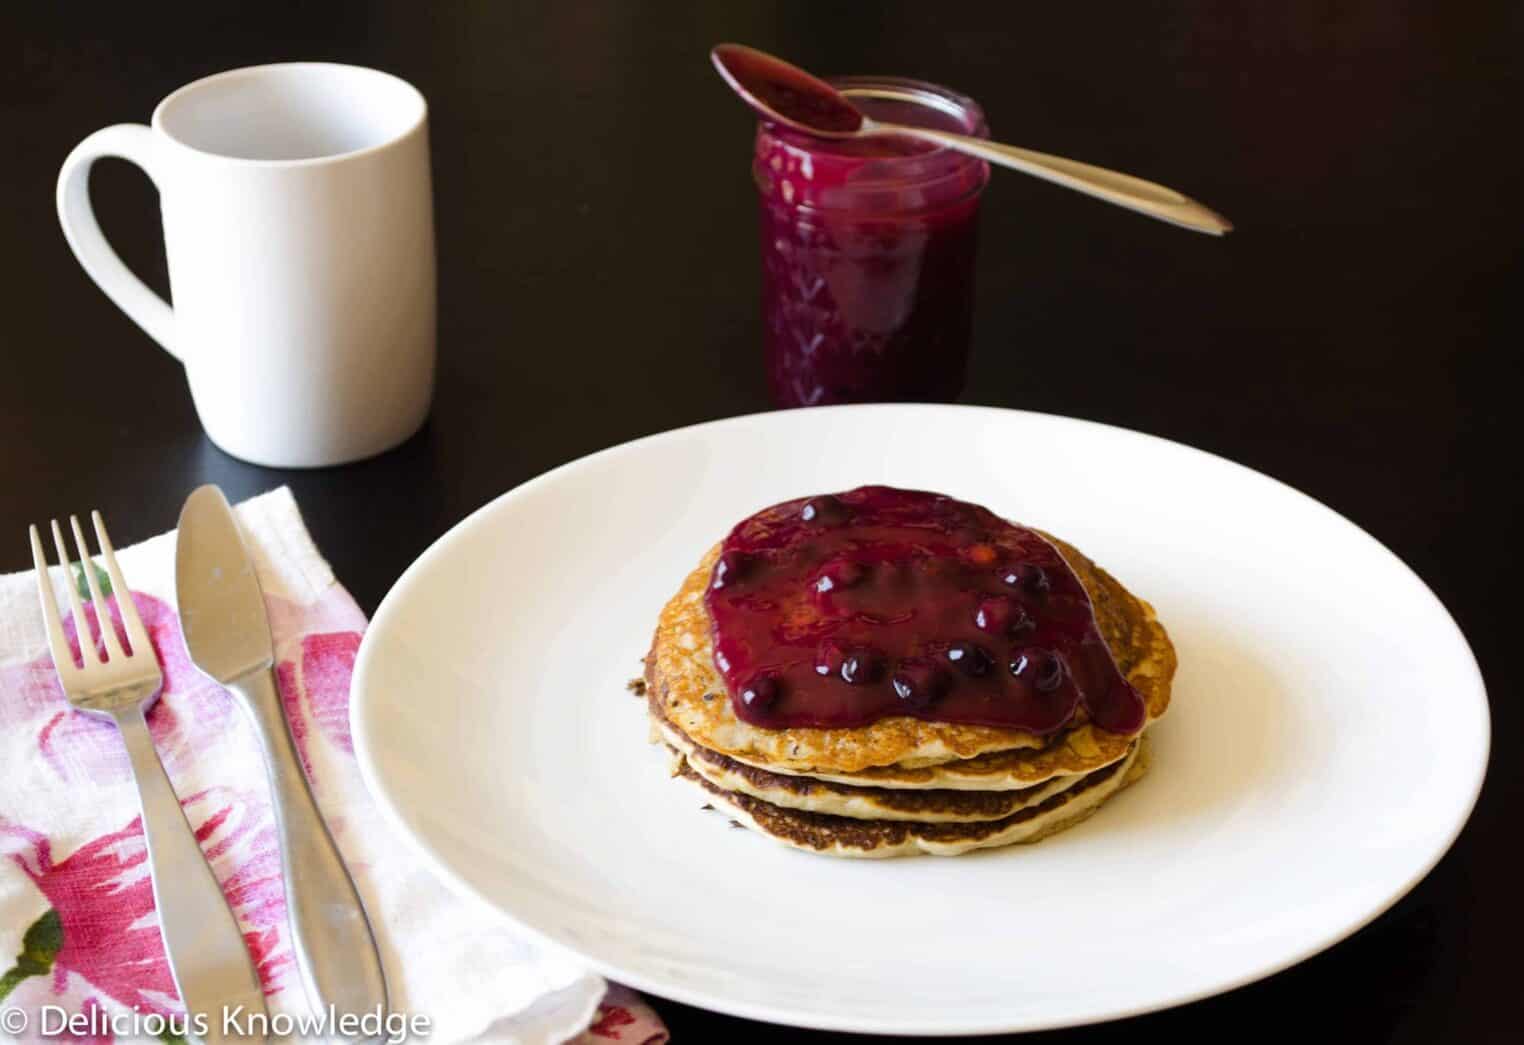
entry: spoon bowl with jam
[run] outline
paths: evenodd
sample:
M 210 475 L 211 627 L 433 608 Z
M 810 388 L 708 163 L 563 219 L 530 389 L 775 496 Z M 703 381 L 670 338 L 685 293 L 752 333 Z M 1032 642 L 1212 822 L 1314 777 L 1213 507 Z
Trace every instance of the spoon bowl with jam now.
M 719 74 L 744 101 L 765 118 L 816 137 L 842 139 L 877 137 L 909 138 L 963 152 L 1191 230 L 1221 236 L 1232 229 L 1231 223 L 1209 208 L 1165 186 L 1111 170 L 939 128 L 890 122 L 870 118 L 838 88 L 775 56 L 742 45 L 726 43 L 713 48 L 710 56 Z

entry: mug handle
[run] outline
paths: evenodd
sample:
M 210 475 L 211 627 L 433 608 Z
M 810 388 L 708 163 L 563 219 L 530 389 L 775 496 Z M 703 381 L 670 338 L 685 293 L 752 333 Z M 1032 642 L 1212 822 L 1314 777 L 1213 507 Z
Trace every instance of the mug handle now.
M 173 341 L 173 312 L 170 306 L 128 269 L 106 240 L 93 213 L 88 190 L 88 175 L 96 159 L 115 156 L 138 165 L 162 192 L 155 170 L 153 133 L 148 126 L 137 124 L 118 124 L 94 132 L 73 149 L 62 165 L 57 183 L 56 198 L 59 219 L 65 238 L 86 272 L 116 305 L 175 358 L 182 358 Z

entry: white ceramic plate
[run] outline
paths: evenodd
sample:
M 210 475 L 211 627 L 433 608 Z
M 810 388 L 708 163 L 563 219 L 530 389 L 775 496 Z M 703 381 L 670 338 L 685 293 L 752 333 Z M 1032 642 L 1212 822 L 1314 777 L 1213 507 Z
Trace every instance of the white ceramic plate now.
M 1483 682 L 1463 636 L 1438 600 L 1399 559 L 1341 516 L 1276 481 L 1206 453 L 1121 429 L 1049 416 L 970 407 L 867 406 L 757 415 L 672 431 L 577 460 L 503 495 L 454 528 L 404 574 L 377 613 L 359 653 L 351 711 L 357 752 L 372 793 L 442 878 L 612 977 L 662 996 L 751 1018 L 867 1033 L 962 1034 L 1046 1028 L 1124 1016 L 1200 998 L 1270 974 L 1342 939 L 1388 907 L 1434 866 L 1475 803 L 1488 755 L 1489 721 Z M 638 675 L 659 608 L 703 552 L 743 516 L 779 500 L 869 483 L 941 490 L 1065 537 L 1154 604 L 1178 647 L 1180 665 L 1169 715 L 1155 727 L 1153 772 L 1084 824 L 1044 842 L 947 859 L 835 860 L 792 851 L 704 811 L 692 786 L 671 780 L 626 681 Z

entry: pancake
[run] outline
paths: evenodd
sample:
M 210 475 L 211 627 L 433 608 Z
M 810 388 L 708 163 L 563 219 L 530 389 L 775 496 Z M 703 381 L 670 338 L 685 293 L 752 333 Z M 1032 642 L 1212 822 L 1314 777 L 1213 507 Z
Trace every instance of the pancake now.
M 695 771 L 688 759 L 679 753 L 673 774 L 703 789 L 707 802 L 742 825 L 796 849 L 840 857 L 873 858 L 925 854 L 951 856 L 975 849 L 1034 842 L 1081 821 L 1093 814 L 1107 799 L 1139 778 L 1147 769 L 1146 738 L 1138 738 L 1122 760 L 1088 775 L 1075 786 L 999 820 L 970 823 L 921 823 L 898 820 L 864 820 L 784 808 L 735 791 L 723 789 Z
M 882 788 L 987 791 L 1014 790 L 1037 786 L 1051 780 L 1080 776 L 1121 759 L 1128 751 L 1133 737 L 1108 733 L 1088 724 L 1062 733 L 1050 746 L 1039 749 L 1025 748 L 987 753 L 973 758 L 911 768 L 900 766 L 872 767 L 851 774 L 819 769 L 805 771 L 783 766 L 763 766 L 782 774 L 796 773 L 824 781 Z M 758 765 L 752 759 L 730 756 L 750 765 Z
M 1031 788 L 999 791 L 886 789 L 826 781 L 805 776 L 772 773 L 700 747 L 666 722 L 655 722 L 658 734 L 668 747 L 685 758 L 692 771 L 723 790 L 736 792 L 785 808 L 865 820 L 903 820 L 921 822 L 977 822 L 1002 819 L 1042 801 L 1083 780 L 1082 776 L 1061 777 Z
M 906 716 L 888 717 L 858 728 L 763 728 L 743 722 L 734 713 L 725 683 L 713 663 L 712 625 L 703 599 L 720 546 L 710 549 L 662 611 L 646 664 L 647 697 L 655 717 L 672 725 L 696 745 L 773 773 L 804 775 L 828 782 L 915 789 L 1012 790 L 1030 787 L 1059 776 L 1081 775 L 1124 758 L 1137 734 L 1116 734 L 1097 728 L 1080 716 L 1052 737 L 1015 729 L 928 721 Z M 1172 645 L 1151 607 L 1066 543 L 1045 535 L 1075 572 L 1093 603 L 1098 628 L 1121 672 L 1144 698 L 1149 722 L 1167 709 L 1176 659 Z

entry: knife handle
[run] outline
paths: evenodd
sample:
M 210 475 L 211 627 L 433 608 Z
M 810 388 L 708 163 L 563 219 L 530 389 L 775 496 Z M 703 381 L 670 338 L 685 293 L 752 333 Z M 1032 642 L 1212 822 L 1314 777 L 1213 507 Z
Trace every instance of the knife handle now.
M 338 1015 L 386 1012 L 387 996 L 385 980 L 377 944 L 359 895 L 315 803 L 284 713 L 272 670 L 261 670 L 228 685 L 242 696 L 256 727 L 263 748 L 281 846 L 283 878 L 295 953 L 305 983 L 317 1009 L 331 1005 Z

